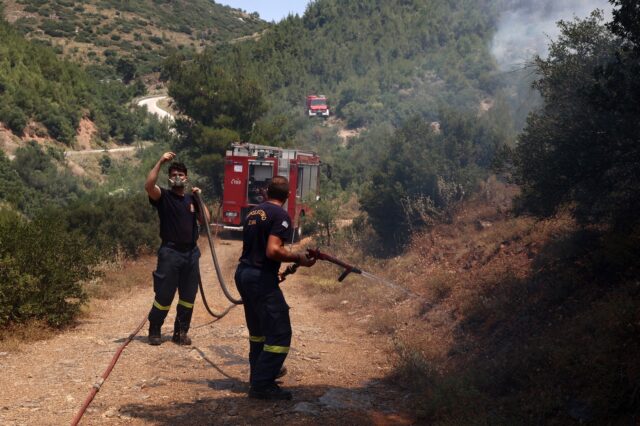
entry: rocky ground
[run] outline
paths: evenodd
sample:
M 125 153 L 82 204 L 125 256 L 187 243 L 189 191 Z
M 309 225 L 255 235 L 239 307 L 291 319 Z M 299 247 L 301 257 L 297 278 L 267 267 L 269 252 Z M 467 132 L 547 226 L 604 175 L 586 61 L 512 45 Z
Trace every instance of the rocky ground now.
M 270 402 L 251 400 L 246 397 L 248 370 L 248 334 L 245 326 L 242 307 L 236 307 L 222 320 L 213 323 L 198 298 L 192 327 L 193 347 L 180 347 L 170 342 L 173 308 L 163 330 L 165 342 L 157 348 L 146 344 L 146 327 L 129 345 L 84 416 L 81 424 L 185 425 L 216 424 L 412 424 L 416 421 L 408 414 L 406 393 L 384 380 L 390 371 L 391 344 L 387 339 L 367 333 L 358 320 L 339 310 L 328 312 L 318 307 L 304 289 L 304 282 L 314 278 L 298 274 L 288 278 L 283 287 L 290 306 L 294 333 L 292 348 L 286 363 L 288 370 L 282 385 L 294 392 L 294 401 Z M 88 314 L 74 327 L 48 340 L 24 345 L 17 351 L 0 353 L 0 425 L 56 425 L 69 423 L 123 341 L 145 317 L 153 298 L 150 282 L 133 285 L 130 291 L 113 299 L 94 301 Z M 210 303 L 220 310 L 227 304 L 219 290 L 206 244 L 202 244 L 201 268 Z M 218 256 L 230 283 L 241 242 L 227 241 L 218 245 Z M 147 268 L 151 278 L 154 258 L 146 258 L 136 263 L 131 268 Z

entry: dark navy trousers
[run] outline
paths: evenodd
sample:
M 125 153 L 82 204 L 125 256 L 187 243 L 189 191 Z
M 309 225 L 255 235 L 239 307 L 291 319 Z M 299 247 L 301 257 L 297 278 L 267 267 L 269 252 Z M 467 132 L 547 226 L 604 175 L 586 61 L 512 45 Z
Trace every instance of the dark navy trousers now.
M 289 314 L 289 308 L 279 287 L 277 274 L 264 272 L 260 269 L 249 266 L 241 263 L 236 270 L 235 279 L 236 285 L 242 298 L 247 326 L 249 331 L 250 349 L 249 357 L 250 365 L 250 383 L 253 388 L 257 389 L 265 387 L 275 382 L 276 377 L 280 371 L 290 348 L 292 332 Z
M 148 317 L 151 326 L 161 326 L 165 319 L 171 306 L 176 290 L 178 291 L 179 299 L 176 311 L 176 318 L 173 331 L 178 331 L 188 332 L 192 316 L 194 303 L 198 288 L 200 274 L 199 267 L 200 250 L 197 246 L 187 251 L 181 251 L 162 245 L 158 251 L 157 269 L 153 273 L 153 280 L 155 299 Z

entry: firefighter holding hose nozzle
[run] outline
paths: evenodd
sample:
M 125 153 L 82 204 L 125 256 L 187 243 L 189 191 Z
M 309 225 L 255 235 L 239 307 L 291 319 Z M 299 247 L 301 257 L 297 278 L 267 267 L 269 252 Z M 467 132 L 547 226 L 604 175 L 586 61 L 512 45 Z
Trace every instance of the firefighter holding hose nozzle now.
M 188 178 L 186 165 L 174 161 L 169 165 L 168 174 L 169 189 L 161 188 L 156 184 L 162 165 L 175 159 L 176 154 L 172 152 L 165 152 L 148 174 L 145 187 L 151 205 L 157 209 L 160 221 L 160 235 L 162 243 L 158 251 L 157 267 L 153 274 L 153 282 L 155 297 L 149 316 L 149 345 L 161 345 L 161 328 L 169 310 L 177 290 L 179 295 L 172 341 L 180 345 L 191 345 L 191 340 L 187 334 L 189 329 L 199 280 L 199 264 L 200 252 L 196 243 L 198 236 L 198 224 L 210 219 L 209 213 L 205 205 L 204 212 L 199 211 L 198 204 L 192 195 L 201 191 L 194 186 L 189 194 L 186 190 Z
M 290 347 L 292 332 L 289 314 L 289 307 L 279 286 L 279 278 L 278 273 L 282 262 L 294 262 L 302 266 L 311 267 L 316 261 L 303 253 L 294 253 L 287 250 L 283 244 L 291 239 L 293 228 L 291 219 L 283 206 L 288 198 L 290 190 L 288 180 L 281 176 L 276 176 L 269 184 L 267 191 L 267 200 L 251 209 L 246 216 L 243 228 L 243 250 L 235 275 L 235 282 L 244 303 L 244 308 L 250 343 L 249 361 L 250 365 L 250 384 L 249 397 L 270 400 L 292 400 L 291 392 L 280 388 L 275 381 L 280 372 Z

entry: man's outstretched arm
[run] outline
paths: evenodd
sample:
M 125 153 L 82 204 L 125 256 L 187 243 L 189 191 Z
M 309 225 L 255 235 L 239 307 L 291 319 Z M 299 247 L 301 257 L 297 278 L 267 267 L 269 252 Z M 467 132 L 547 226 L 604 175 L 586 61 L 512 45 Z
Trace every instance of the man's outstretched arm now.
M 165 152 L 161 157 L 155 165 L 151 170 L 148 175 L 145 184 L 145 190 L 150 198 L 155 201 L 159 200 L 161 196 L 161 191 L 159 187 L 156 183 L 159 175 L 160 170 L 163 164 L 174 159 L 176 154 L 172 152 Z

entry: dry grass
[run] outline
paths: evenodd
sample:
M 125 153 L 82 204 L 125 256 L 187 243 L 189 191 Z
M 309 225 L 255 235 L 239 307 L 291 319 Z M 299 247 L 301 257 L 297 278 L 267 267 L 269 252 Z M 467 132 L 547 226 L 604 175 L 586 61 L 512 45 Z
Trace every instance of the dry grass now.
M 384 334 L 393 335 L 399 325 L 399 315 L 393 310 L 385 310 L 380 312 L 375 313 L 370 319 L 367 325 L 367 329 L 370 334 Z
M 33 321 L 26 324 L 16 325 L 10 325 L 1 329 L 0 330 L 0 352 L 14 352 L 19 351 L 21 346 L 25 343 L 28 343 L 51 338 L 57 334 L 60 331 L 52 328 L 42 321 Z
M 342 220 L 349 220 L 354 218 L 361 214 L 359 201 L 356 195 L 352 194 L 349 198 L 340 204 L 339 212 L 338 217 Z
M 540 221 L 525 217 L 512 217 L 508 211 L 509 199 L 518 191 L 492 180 L 483 187 L 480 195 L 461 207 L 450 224 L 441 225 L 415 238 L 402 256 L 382 261 L 370 258 L 343 242 L 331 248 L 335 254 L 409 289 L 417 295 L 408 299 L 395 296 L 384 287 L 362 285 L 348 278 L 344 286 L 327 294 L 320 283 L 317 291 L 332 309 L 346 308 L 358 318 L 369 318 L 364 323 L 370 333 L 387 334 L 396 344 L 397 366 L 392 378 L 413 392 L 417 415 L 427 424 L 555 424 L 582 423 L 635 424 L 640 420 L 640 371 L 636 358 L 640 350 L 640 285 L 637 278 L 640 259 L 640 230 L 633 235 L 604 236 L 599 229 L 580 230 L 566 211 L 553 218 Z M 321 265 L 317 270 L 324 280 L 334 280 L 340 272 L 337 267 Z
M 120 257 L 114 261 L 102 263 L 98 268 L 101 276 L 85 284 L 85 288 L 90 298 L 101 299 L 110 299 L 127 292 L 132 288 L 139 286 L 147 286 L 151 285 L 152 278 L 151 271 L 155 269 L 155 256 L 144 256 L 134 261 Z

